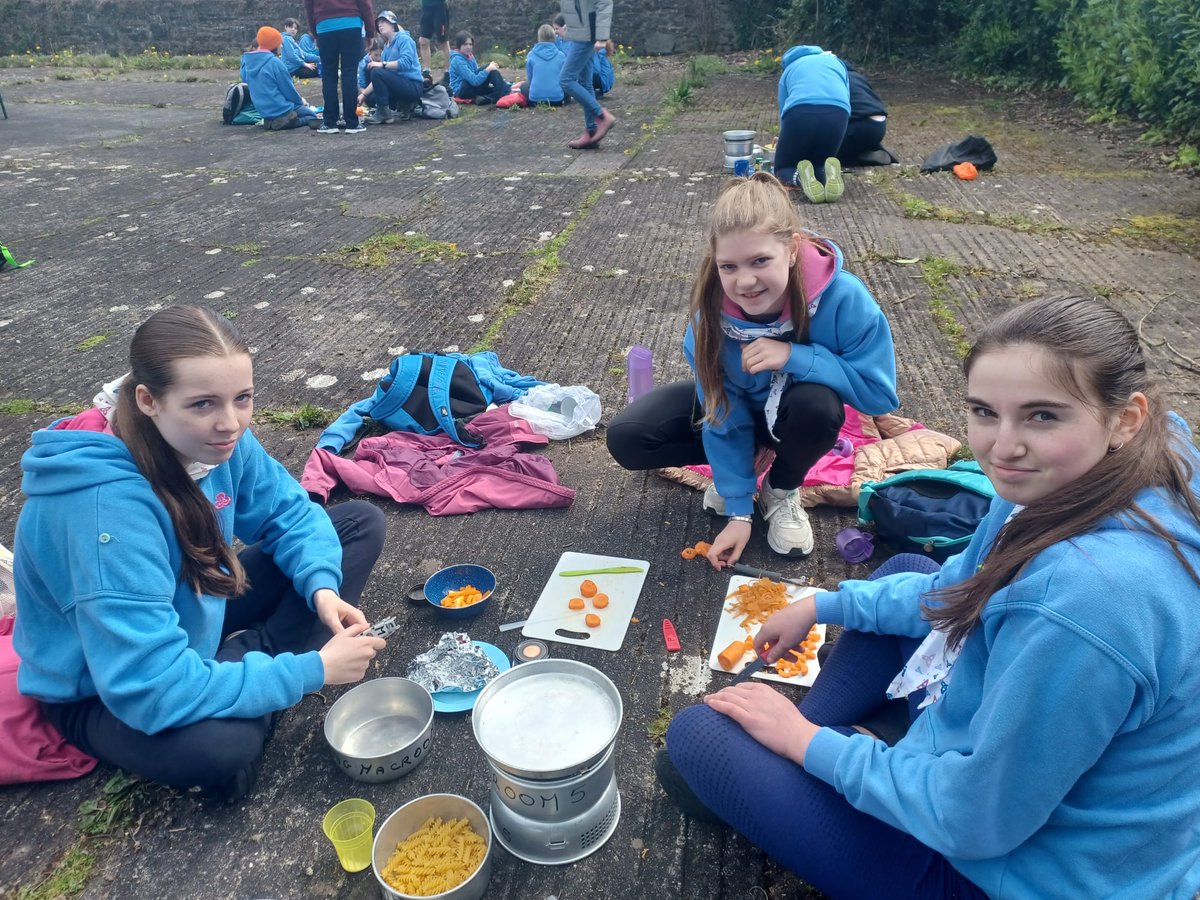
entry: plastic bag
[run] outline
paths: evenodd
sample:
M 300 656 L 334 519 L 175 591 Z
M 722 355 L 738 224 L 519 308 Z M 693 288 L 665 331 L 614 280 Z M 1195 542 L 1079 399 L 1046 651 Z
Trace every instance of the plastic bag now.
M 927 158 L 922 165 L 920 171 L 926 173 L 951 170 L 956 163 L 967 162 L 973 163 L 979 171 L 991 170 L 997 161 L 997 156 L 991 145 L 983 136 L 969 135 L 963 139 L 941 147 Z
M 524 396 L 512 401 L 509 408 L 512 415 L 529 421 L 534 430 L 556 440 L 562 440 L 574 437 L 596 427 L 601 418 L 601 404 L 599 396 L 584 385 L 564 386 L 551 383 L 537 386 L 529 390 Z

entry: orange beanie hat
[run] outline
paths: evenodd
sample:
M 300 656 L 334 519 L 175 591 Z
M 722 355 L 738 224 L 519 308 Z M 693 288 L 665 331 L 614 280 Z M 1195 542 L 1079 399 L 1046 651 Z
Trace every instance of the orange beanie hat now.
M 257 33 L 257 41 L 258 45 L 261 50 L 273 51 L 279 48 L 282 43 L 282 34 L 276 29 L 269 26 L 262 26 Z

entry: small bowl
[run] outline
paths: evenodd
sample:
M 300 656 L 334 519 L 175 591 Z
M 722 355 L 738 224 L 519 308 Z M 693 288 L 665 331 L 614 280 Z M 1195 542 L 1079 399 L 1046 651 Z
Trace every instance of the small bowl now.
M 371 783 L 390 781 L 408 774 L 427 757 L 431 746 L 434 711 L 432 696 L 424 687 L 406 678 L 386 677 L 364 682 L 349 690 L 336 701 L 325 716 L 323 733 L 339 769 L 355 780 Z
M 486 841 L 485 859 L 471 876 L 457 886 L 435 896 L 440 900 L 480 900 L 485 894 L 492 867 L 493 841 L 488 818 L 480 807 L 467 798 L 452 794 L 433 794 L 417 798 L 404 805 L 391 814 L 379 828 L 375 836 L 372 851 L 372 870 L 380 886 L 383 900 L 418 900 L 415 896 L 396 891 L 382 877 L 383 870 L 399 842 L 410 836 L 429 818 L 454 819 L 466 818 L 475 832 Z
M 464 619 L 474 617 L 483 611 L 496 587 L 496 577 L 491 570 L 483 566 L 468 564 L 462 564 L 444 568 L 435 573 L 425 582 L 424 591 L 427 601 L 447 618 Z M 440 602 L 450 591 L 459 589 L 468 585 L 473 586 L 483 594 L 483 599 L 469 606 L 461 607 L 443 607 Z

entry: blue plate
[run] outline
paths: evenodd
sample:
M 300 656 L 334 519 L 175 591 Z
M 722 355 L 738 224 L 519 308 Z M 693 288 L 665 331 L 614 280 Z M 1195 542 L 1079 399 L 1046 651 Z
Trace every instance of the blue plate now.
M 433 704 L 435 712 L 446 713 L 455 713 L 468 711 L 472 709 L 482 689 L 469 692 L 455 691 L 440 691 L 432 694 Z M 500 673 L 511 668 L 510 660 L 498 647 L 482 641 L 472 641 L 496 666 Z

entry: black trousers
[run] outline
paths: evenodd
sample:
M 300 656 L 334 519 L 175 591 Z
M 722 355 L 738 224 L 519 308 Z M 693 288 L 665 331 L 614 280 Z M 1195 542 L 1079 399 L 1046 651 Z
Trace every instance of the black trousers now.
M 817 180 L 824 183 L 826 176 L 824 169 L 826 159 L 837 155 L 849 121 L 849 113 L 835 105 L 801 104 L 788 109 L 781 119 L 779 138 L 774 158 L 774 173 L 784 184 L 792 184 L 798 163 L 803 159 L 812 162 Z
M 707 464 L 699 423 L 703 414 L 693 381 L 674 383 L 655 388 L 616 415 L 607 429 L 607 443 L 610 454 L 624 468 L 636 471 L 678 466 Z M 775 427 L 778 440 L 771 436 L 761 410 L 754 413 L 757 444 L 775 449 L 776 458 L 771 468 L 770 485 L 777 489 L 792 489 L 800 486 L 809 469 L 835 444 L 844 420 L 844 409 L 839 395 L 826 385 L 795 381 L 782 394 Z
M 886 133 L 886 121 L 879 121 L 868 119 L 850 120 L 837 155 L 843 164 L 850 165 L 862 154 L 880 149 Z
M 477 86 L 473 85 L 466 81 L 462 83 L 458 95 L 461 99 L 472 99 L 479 103 L 494 103 L 511 92 L 511 85 L 505 81 L 498 70 L 494 70 L 488 74 L 487 80 Z
M 151 781 L 177 787 L 223 788 L 242 771 L 256 765 L 277 718 L 274 713 L 252 718 L 222 718 L 205 720 L 152 735 L 133 729 L 117 718 L 98 697 L 67 703 L 42 703 L 46 715 L 67 741 L 94 757 Z M 222 642 L 215 659 L 234 662 L 253 650 L 275 655 L 285 652 L 299 653 L 319 649 L 332 635 L 294 589 L 291 581 L 257 544 L 238 554 L 252 585 L 246 595 L 228 601 L 222 633 L 248 629 Z M 386 528 L 384 513 L 367 502 L 354 500 L 327 509 L 343 549 L 341 598 L 357 606 L 368 577 L 382 549 Z

